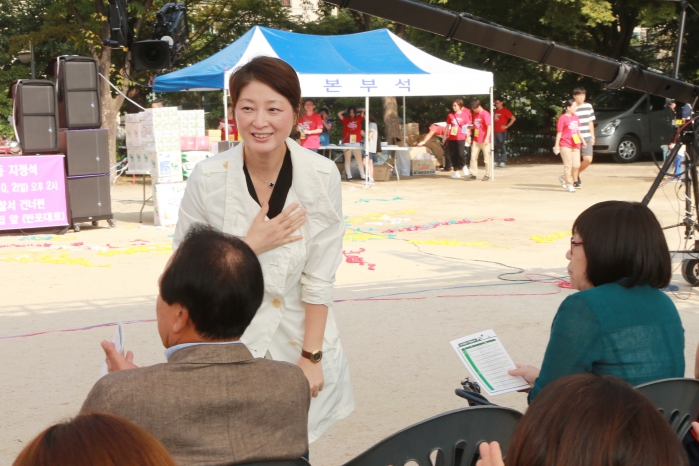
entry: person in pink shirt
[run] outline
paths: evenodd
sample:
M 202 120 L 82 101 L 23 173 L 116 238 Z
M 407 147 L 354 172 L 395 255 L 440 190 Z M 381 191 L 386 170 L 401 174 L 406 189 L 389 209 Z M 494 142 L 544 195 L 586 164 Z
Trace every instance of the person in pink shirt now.
M 299 117 L 298 126 L 298 130 L 300 134 L 300 145 L 305 148 L 318 153 L 318 149 L 320 146 L 320 135 L 323 130 L 323 120 L 315 111 L 315 103 L 313 99 L 306 99 L 304 102 L 304 107 L 305 113 Z
M 465 179 L 470 180 L 476 180 L 478 172 L 478 160 L 479 154 L 482 150 L 486 173 L 482 180 L 487 182 L 490 178 L 492 168 L 491 163 L 492 123 L 490 113 L 483 108 L 480 100 L 476 99 L 471 102 L 471 108 L 473 112 L 473 141 L 471 148 L 470 175 Z
M 445 132 L 448 142 L 447 149 L 454 171 L 452 178 L 459 179 L 461 176 L 460 169 L 466 177 L 466 174 L 464 167 L 465 163 L 464 156 L 465 144 L 470 143 L 470 138 L 468 132 L 468 127 L 472 121 L 471 111 L 464 107 L 464 101 L 460 98 L 453 100 L 452 107 L 453 111 L 447 115 Z
M 586 143 L 580 132 L 580 122 L 579 118 L 575 113 L 578 107 L 575 99 L 569 99 L 564 102 L 564 112 L 559 118 L 557 122 L 557 132 L 555 144 L 553 149 L 554 153 L 561 156 L 564 166 L 564 175 L 559 177 L 562 187 L 568 192 L 575 192 L 574 182 L 577 178 L 579 169 L 581 162 L 580 147 L 586 147 Z

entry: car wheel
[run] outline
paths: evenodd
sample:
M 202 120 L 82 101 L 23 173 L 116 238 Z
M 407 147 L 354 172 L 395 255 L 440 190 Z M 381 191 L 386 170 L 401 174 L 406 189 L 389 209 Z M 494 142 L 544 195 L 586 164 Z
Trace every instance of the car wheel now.
M 614 156 L 615 161 L 622 163 L 631 163 L 639 160 L 642 157 L 640 141 L 635 137 L 631 135 L 625 135 L 620 141 Z
M 683 277 L 687 283 L 694 287 L 699 285 L 699 260 L 695 259 L 686 259 L 682 261 L 681 273 Z

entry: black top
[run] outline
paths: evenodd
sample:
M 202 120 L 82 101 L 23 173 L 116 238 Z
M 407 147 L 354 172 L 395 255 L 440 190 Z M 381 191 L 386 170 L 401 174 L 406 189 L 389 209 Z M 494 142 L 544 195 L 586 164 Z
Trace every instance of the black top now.
M 280 170 L 269 201 L 269 208 L 267 217 L 271 219 L 277 216 L 284 208 L 287 196 L 292 184 L 292 161 L 288 147 Z M 247 188 L 250 195 L 259 205 L 260 203 L 255 188 L 246 165 L 243 168 L 246 180 Z

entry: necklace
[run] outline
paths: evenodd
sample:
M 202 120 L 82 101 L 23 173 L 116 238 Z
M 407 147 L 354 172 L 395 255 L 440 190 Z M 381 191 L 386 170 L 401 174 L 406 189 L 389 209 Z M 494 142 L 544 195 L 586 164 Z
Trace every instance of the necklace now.
M 252 167 L 248 167 L 255 175 L 266 183 L 268 184 L 269 188 L 273 189 L 275 185 L 275 183 L 271 182 L 268 181 L 259 175 Z

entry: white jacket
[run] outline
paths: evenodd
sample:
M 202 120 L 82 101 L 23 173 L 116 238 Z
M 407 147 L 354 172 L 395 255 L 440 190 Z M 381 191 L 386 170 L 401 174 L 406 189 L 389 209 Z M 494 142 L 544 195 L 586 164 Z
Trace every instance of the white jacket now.
M 309 415 L 309 442 L 313 442 L 337 421 L 349 415 L 354 409 L 354 400 L 347 361 L 342 348 L 332 308 L 332 296 L 335 273 L 342 257 L 342 240 L 345 227 L 342 212 L 340 175 L 334 163 L 327 159 L 303 148 L 290 139 L 286 139 L 293 166 L 293 180 L 284 207 L 296 202 L 307 211 L 307 221 L 300 229 L 303 239 L 258 255 L 263 271 L 265 292 L 262 305 L 241 339 L 255 357 L 267 357 L 296 364 L 300 357 L 305 331 L 305 303 L 325 305 L 329 307 L 323 346 L 323 365 L 324 387 L 317 398 L 312 399 Z M 179 216 L 172 247 L 177 247 L 192 224 L 196 222 L 206 223 L 224 232 L 242 237 L 246 235 L 261 207 L 249 195 L 243 169 L 243 142 L 232 149 L 197 164 L 190 177 L 179 211 Z

